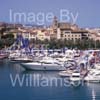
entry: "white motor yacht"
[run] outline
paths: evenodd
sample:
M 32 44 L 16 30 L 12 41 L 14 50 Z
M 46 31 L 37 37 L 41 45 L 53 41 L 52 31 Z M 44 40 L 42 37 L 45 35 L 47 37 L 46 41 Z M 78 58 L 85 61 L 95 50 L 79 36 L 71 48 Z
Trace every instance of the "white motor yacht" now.
M 9 55 L 9 58 L 10 62 L 16 62 L 14 63 L 18 62 L 19 63 L 24 62 L 28 62 L 33 61 L 32 57 L 28 55 L 20 53 L 20 52 L 16 53 L 13 53 Z
M 65 65 L 56 60 L 50 57 L 44 57 L 43 59 L 38 61 L 26 63 L 21 63 L 21 64 L 25 69 L 32 70 L 60 70 L 58 71 L 62 70 L 66 70 L 67 69 L 63 66 Z
M 8 58 L 8 54 L 6 53 L 0 53 L 0 60 L 2 60 L 6 58 Z
M 8 55 L 10 56 L 7 58 L 12 59 L 19 57 L 20 56 L 20 52 L 13 51 Z
M 67 71 L 63 71 L 59 72 L 59 76 L 64 77 L 71 77 L 71 76 L 73 72 L 73 70 L 65 70 Z
M 95 69 L 91 69 L 93 70 L 90 70 L 88 74 L 84 79 L 84 80 L 88 82 L 92 82 L 95 83 L 93 82 L 98 83 L 100 82 L 100 70 Z
M 33 60 L 33 59 L 27 56 L 20 56 L 12 59 L 10 59 L 10 62 L 15 62 L 19 63 L 26 62 L 32 62 Z
M 100 63 L 98 63 L 94 65 L 94 68 L 90 69 L 88 75 L 83 79 L 88 82 L 92 82 L 99 83 L 100 81 Z

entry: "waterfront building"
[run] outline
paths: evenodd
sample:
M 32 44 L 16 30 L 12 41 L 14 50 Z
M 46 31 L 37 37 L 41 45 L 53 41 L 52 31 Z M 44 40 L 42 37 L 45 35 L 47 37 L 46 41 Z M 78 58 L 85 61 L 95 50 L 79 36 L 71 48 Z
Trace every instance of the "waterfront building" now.
M 89 39 L 92 39 L 96 41 L 96 40 L 100 40 L 100 28 L 91 28 L 89 29 L 90 28 L 85 29 L 89 31 Z
M 74 24 L 63 22 L 58 22 L 57 18 L 55 17 L 54 16 L 53 26 L 52 24 L 53 34 L 53 38 L 60 39 L 65 40 L 63 39 L 69 40 L 73 40 L 74 41 L 84 39 L 88 39 L 88 34 L 89 34 L 87 30 L 79 28 L 76 24 L 72 25 Z
M 7 28 L 9 25 L 9 30 L 6 30 L 3 34 L 5 35 L 11 33 L 13 34 L 15 39 L 16 39 L 18 34 L 22 35 L 24 39 L 25 38 L 28 38 L 29 40 L 33 39 L 37 40 L 35 39 L 38 39 L 42 41 L 46 39 L 49 40 L 53 38 L 53 39 L 70 40 L 75 41 L 77 40 L 88 39 L 90 38 L 96 40 L 100 40 L 100 29 L 83 29 L 78 26 L 79 25 L 69 23 L 67 22 L 59 22 L 57 18 L 58 17 L 54 17 L 54 19 L 52 25 L 49 26 L 51 27 L 29 27 L 23 26 L 19 24 L 20 25 L 14 25 L 16 24 L 12 25 L 6 24 L 6 26 Z M 5 25 L 5 24 L 2 24 L 1 22 L 0 31 Z
M 16 39 L 18 34 L 20 35 L 21 33 L 21 31 L 17 29 L 12 29 L 8 31 L 6 31 L 2 34 L 4 35 L 9 34 L 13 34 L 14 38 L 15 39 Z
M 50 40 L 50 35 L 49 30 L 45 29 L 40 29 L 42 30 L 38 30 L 37 33 L 37 39 L 42 40 L 40 41 L 46 40 L 44 39 Z

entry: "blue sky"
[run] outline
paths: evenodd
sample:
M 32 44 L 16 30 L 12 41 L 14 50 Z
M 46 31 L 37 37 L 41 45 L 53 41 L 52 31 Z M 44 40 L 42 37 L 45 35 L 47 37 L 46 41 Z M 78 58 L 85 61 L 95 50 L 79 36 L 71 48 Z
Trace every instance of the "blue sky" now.
M 0 0 L 0 19 L 1 23 L 3 21 L 8 22 L 10 21 L 9 16 L 9 10 L 11 9 L 15 12 L 25 12 L 26 14 L 30 12 L 34 12 L 36 14 L 39 12 L 44 12 L 45 14 L 49 12 L 53 12 L 55 15 L 56 17 L 57 15 L 59 19 L 59 13 L 61 9 L 65 9 L 69 11 L 69 13 L 71 13 L 76 14 L 78 11 L 78 15 L 76 23 L 77 24 L 81 27 L 100 27 L 100 0 Z M 71 17 L 70 18 L 71 20 Z

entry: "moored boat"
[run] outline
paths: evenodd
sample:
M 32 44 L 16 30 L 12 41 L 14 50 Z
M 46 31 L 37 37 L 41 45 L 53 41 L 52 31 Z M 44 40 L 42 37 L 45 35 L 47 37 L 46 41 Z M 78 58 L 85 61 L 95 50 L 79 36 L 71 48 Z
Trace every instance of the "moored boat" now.
M 0 53 L 0 60 L 2 60 L 6 58 L 8 58 L 8 54 L 6 53 Z
M 95 69 L 91 69 L 93 70 L 90 70 L 88 74 L 84 79 L 84 81 L 94 83 L 100 83 L 100 70 Z
M 67 71 L 63 71 L 59 72 L 59 76 L 64 77 L 71 77 L 71 76 L 73 72 L 73 70 L 65 70 Z
M 32 70 L 56 70 L 54 71 L 60 70 L 58 71 L 62 70 L 66 70 L 66 69 L 62 63 L 60 63 L 56 60 L 50 57 L 44 57 L 43 59 L 38 61 L 26 63 L 21 63 L 21 64 L 25 69 Z

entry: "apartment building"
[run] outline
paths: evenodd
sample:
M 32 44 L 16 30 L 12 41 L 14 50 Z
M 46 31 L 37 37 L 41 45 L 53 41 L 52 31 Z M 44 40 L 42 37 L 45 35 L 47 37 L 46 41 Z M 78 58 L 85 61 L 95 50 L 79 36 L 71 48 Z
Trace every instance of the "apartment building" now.
M 71 23 L 59 22 L 58 22 L 56 17 L 55 16 L 52 27 L 53 29 L 54 36 L 56 39 L 60 39 L 73 40 L 74 41 L 84 39 L 88 39 L 88 31 L 84 29 L 79 28 L 76 24 L 72 25 Z

